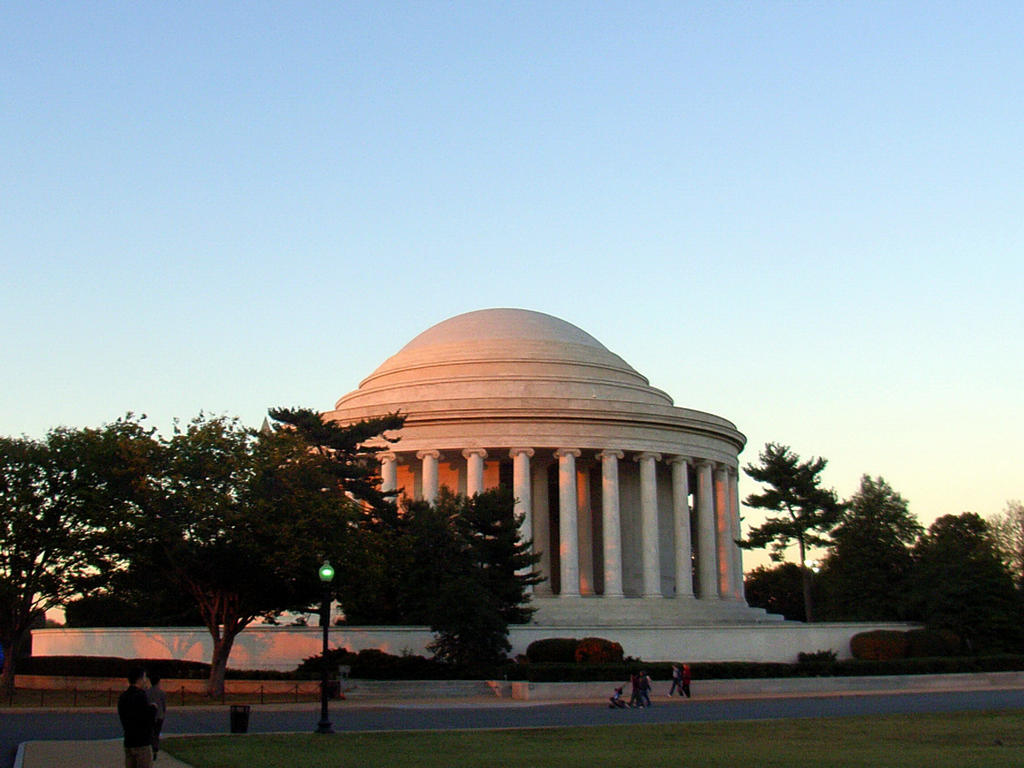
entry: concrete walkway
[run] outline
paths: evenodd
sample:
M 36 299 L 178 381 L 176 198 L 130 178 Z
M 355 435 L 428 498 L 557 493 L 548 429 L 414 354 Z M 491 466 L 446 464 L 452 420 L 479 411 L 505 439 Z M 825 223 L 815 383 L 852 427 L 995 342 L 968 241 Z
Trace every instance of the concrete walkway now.
M 110 740 L 68 741 L 42 741 L 26 742 L 21 745 L 15 763 L 15 768 L 125 768 L 125 755 L 121 739 Z M 188 765 L 161 752 L 155 765 L 161 768 L 189 768 Z

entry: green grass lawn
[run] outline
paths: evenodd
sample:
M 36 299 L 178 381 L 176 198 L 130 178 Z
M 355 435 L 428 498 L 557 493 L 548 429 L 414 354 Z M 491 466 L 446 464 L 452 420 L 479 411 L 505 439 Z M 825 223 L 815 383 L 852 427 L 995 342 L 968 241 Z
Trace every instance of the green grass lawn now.
M 217 736 L 165 738 L 162 743 L 170 754 L 198 768 L 375 768 L 493 767 L 510 768 L 595 768 L 634 764 L 647 768 L 812 766 L 816 768 L 843 768 L 891 766 L 901 768 L 1018 768 L 1024 765 L 1024 711 L 783 720 L 482 731 Z

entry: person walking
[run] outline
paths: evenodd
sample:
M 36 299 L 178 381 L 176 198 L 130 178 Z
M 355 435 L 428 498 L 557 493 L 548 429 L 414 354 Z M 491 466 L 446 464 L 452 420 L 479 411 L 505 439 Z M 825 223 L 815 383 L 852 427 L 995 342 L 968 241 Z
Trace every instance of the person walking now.
M 154 711 L 154 720 L 152 740 L 152 747 L 153 759 L 156 760 L 158 756 L 160 735 L 166 714 L 166 694 L 160 685 L 161 679 L 160 674 L 154 671 L 149 674 L 150 687 L 146 691 L 147 700 Z
M 690 684 L 691 682 L 691 669 L 689 664 L 683 664 L 681 672 L 681 687 L 682 691 L 681 695 L 685 694 L 686 698 L 691 698 Z
M 128 674 L 129 687 L 119 696 L 117 707 L 118 714 L 124 733 L 125 768 L 152 768 L 153 764 L 152 742 L 155 710 L 150 704 L 143 688 L 145 676 L 144 670 L 139 667 L 132 667 Z
M 673 664 L 671 668 L 671 673 L 672 681 L 668 696 L 671 697 L 678 689 L 680 697 L 684 695 L 682 689 L 682 672 L 680 666 L 677 664 Z

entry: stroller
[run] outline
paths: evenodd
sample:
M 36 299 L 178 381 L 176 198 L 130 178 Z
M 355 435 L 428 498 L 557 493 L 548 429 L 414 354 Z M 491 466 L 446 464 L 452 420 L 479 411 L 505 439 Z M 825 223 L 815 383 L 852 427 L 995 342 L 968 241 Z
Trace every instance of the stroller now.
M 622 699 L 623 686 L 620 686 L 616 688 L 615 687 L 613 695 L 609 699 L 609 708 L 626 708 L 626 704 Z

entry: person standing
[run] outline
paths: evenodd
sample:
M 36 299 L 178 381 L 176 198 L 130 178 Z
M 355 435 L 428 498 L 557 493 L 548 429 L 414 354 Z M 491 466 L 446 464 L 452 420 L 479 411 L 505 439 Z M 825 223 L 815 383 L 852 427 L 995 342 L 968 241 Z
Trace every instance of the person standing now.
M 166 714 L 166 694 L 160 685 L 161 677 L 156 671 L 149 674 L 150 686 L 146 692 L 147 700 L 154 711 L 154 721 L 152 741 L 152 747 L 153 759 L 156 760 L 159 749 L 159 743 L 160 735 Z
M 129 687 L 119 696 L 117 710 L 124 733 L 125 768 L 152 768 L 153 762 L 152 743 L 155 711 L 148 701 L 143 685 L 145 673 L 141 667 L 132 667 L 129 672 L 128 677 Z
M 637 672 L 632 672 L 630 676 L 631 693 L 628 705 L 631 708 L 642 706 L 642 700 L 640 690 L 640 674 Z
M 638 685 L 640 697 L 641 706 L 648 708 L 652 706 L 650 696 L 652 685 L 651 679 L 645 671 L 641 671 L 639 677 Z

